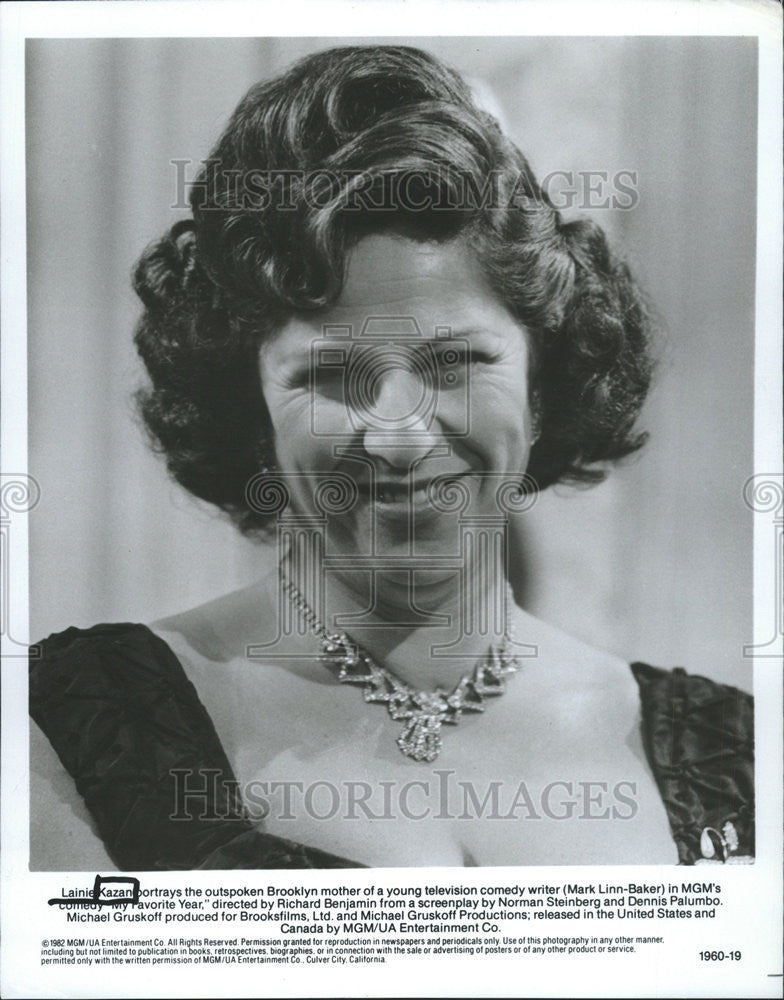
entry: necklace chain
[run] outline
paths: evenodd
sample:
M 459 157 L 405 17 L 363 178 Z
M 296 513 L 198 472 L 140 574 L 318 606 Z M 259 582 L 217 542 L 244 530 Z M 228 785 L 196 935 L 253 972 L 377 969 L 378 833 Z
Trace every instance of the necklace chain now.
M 385 704 L 392 719 L 404 723 L 396 744 L 404 755 L 417 761 L 433 762 L 442 748 L 442 725 L 456 725 L 465 712 L 484 712 L 486 698 L 502 695 L 506 688 L 506 678 L 520 669 L 518 658 L 510 652 L 514 630 L 508 626 L 501 645 L 491 644 L 488 653 L 479 659 L 472 672 L 463 675 L 450 693 L 438 687 L 431 691 L 418 690 L 408 685 L 378 663 L 346 633 L 329 631 L 311 607 L 298 587 L 291 580 L 285 579 L 282 586 L 297 611 L 321 642 L 322 658 L 335 668 L 339 682 L 363 686 L 365 702 Z

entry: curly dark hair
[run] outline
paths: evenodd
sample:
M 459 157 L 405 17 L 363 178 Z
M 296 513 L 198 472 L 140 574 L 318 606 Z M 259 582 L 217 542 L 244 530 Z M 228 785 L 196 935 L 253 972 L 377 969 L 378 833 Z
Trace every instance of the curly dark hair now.
M 270 420 L 260 385 L 258 353 L 262 340 L 297 312 L 320 310 L 334 302 L 344 285 L 346 254 L 363 235 L 390 230 L 421 240 L 442 241 L 461 236 L 471 241 L 493 290 L 532 334 L 534 382 L 542 432 L 532 451 L 527 472 L 541 490 L 556 482 L 599 482 L 606 474 L 600 463 L 616 460 L 640 448 L 646 437 L 633 428 L 649 386 L 652 366 L 646 303 L 624 263 L 613 255 L 599 226 L 587 219 L 565 223 L 535 180 L 524 156 L 502 133 L 494 118 L 477 107 L 466 84 L 456 73 L 420 49 L 394 46 L 339 47 L 304 58 L 280 77 L 254 86 L 240 103 L 191 190 L 192 220 L 182 221 L 146 250 L 135 268 L 134 287 L 146 307 L 134 338 L 152 382 L 137 398 L 155 446 L 166 454 L 169 471 L 188 491 L 228 512 L 245 534 L 262 530 L 269 519 L 247 503 L 246 486 L 273 451 Z

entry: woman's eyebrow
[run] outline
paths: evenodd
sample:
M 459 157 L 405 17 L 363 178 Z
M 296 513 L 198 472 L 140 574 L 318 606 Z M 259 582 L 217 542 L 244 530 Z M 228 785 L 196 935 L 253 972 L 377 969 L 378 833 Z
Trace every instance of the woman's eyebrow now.
M 448 336 L 442 336 L 431 340 L 436 344 L 453 340 L 465 340 L 471 342 L 487 343 L 488 341 L 500 347 L 507 339 L 512 330 L 491 329 L 485 325 L 477 325 L 475 326 L 463 326 L 449 331 Z
M 449 330 L 448 337 L 435 338 L 438 339 L 445 339 L 462 337 L 466 338 L 484 336 L 489 336 L 499 338 L 503 338 L 504 334 L 501 330 L 492 329 L 484 325 L 478 324 L 474 326 L 462 326 L 454 329 L 447 327 L 443 328 Z

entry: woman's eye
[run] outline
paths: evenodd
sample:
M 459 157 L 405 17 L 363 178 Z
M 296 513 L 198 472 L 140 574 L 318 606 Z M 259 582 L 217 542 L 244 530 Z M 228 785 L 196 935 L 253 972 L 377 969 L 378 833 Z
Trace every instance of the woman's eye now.
M 311 384 L 314 391 L 320 395 L 332 398 L 342 397 L 344 390 L 344 384 L 345 380 L 343 371 L 332 368 L 316 368 L 313 373 Z
M 469 371 L 474 369 L 478 366 L 491 363 L 492 359 L 489 355 L 482 351 L 473 349 L 467 346 L 448 346 L 438 353 L 438 359 L 439 383 L 445 387 L 456 386 L 462 384 L 468 376 Z
M 437 353 L 437 357 L 439 364 L 448 366 L 458 364 L 490 363 L 493 359 L 487 351 L 477 348 L 473 348 L 468 345 L 460 345 L 458 346 L 446 346 Z
M 442 350 L 438 357 L 439 363 L 447 366 L 457 364 L 464 364 L 470 362 L 471 358 L 471 353 L 466 347 L 450 347 Z

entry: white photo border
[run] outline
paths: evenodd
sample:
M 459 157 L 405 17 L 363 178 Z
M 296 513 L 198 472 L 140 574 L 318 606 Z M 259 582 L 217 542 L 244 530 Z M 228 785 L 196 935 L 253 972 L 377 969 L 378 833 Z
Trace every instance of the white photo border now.
M 286 4 L 222 1 L 76 2 L 10 3 L 0 7 L 0 89 L 2 101 L 0 220 L 3 423 L 0 445 L 4 483 L 27 476 L 26 253 L 24 50 L 26 38 L 107 37 L 227 37 L 226 24 L 244 24 L 243 36 L 498 35 L 498 25 L 509 35 L 750 35 L 758 37 L 759 77 L 754 473 L 781 485 L 782 320 L 781 9 L 773 0 L 704 3 L 697 0 L 626 0 L 618 3 L 538 0 L 468 3 L 430 0 L 362 3 L 306 0 Z M 635 996 L 766 996 L 780 996 L 782 816 L 782 678 L 780 657 L 756 658 L 754 673 L 757 737 L 757 862 L 749 868 L 721 869 L 729 891 L 744 895 L 746 906 L 733 914 L 732 924 L 750 941 L 750 926 L 756 938 L 755 954 L 770 963 L 765 987 L 758 968 L 751 986 L 738 969 L 700 967 L 688 974 L 669 953 L 663 963 L 639 955 L 634 962 L 608 961 L 599 977 L 587 979 L 585 965 L 563 960 L 556 982 L 550 964 L 516 965 L 510 960 L 437 963 L 410 961 L 390 978 L 389 969 L 360 966 L 348 969 L 284 968 L 260 982 L 257 970 L 159 970 L 153 979 L 145 969 L 57 970 L 59 996 L 76 996 L 120 996 L 189 996 L 206 989 L 214 996 L 450 995 Z M 38 966 L 31 927 L 44 900 L 61 883 L 45 873 L 29 873 L 27 680 L 22 649 L 28 640 L 26 523 L 22 509 L 5 538 L 5 564 L 12 567 L 3 640 L 2 683 L 2 972 L 4 997 L 50 996 L 53 979 Z M 772 547 L 772 513 L 757 513 L 754 534 L 754 643 L 767 642 L 782 568 Z M 338 879 L 350 885 L 401 880 L 399 871 L 308 873 L 309 885 L 327 885 Z M 450 869 L 408 870 L 404 879 L 449 880 Z M 563 878 L 563 869 L 525 869 L 526 878 Z M 299 883 L 306 875 L 287 872 L 268 876 L 283 885 Z M 161 885 L 182 884 L 185 875 L 164 872 L 155 876 Z M 460 881 L 481 883 L 483 874 L 460 869 Z M 224 874 L 223 884 L 236 883 L 236 873 Z

